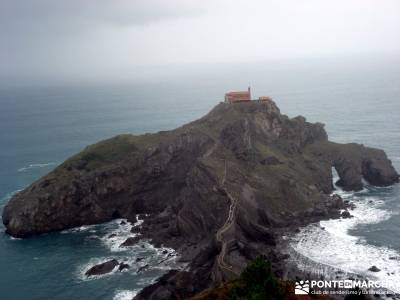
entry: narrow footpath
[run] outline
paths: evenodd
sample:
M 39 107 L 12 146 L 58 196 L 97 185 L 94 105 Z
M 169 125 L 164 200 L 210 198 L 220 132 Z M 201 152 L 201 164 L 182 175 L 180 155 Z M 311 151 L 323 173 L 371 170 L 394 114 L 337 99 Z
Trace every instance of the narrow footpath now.
M 222 247 L 217 259 L 218 265 L 220 269 L 228 272 L 229 273 L 233 273 L 235 276 L 239 274 L 234 271 L 231 265 L 227 264 L 225 261 L 225 257 L 227 249 L 227 243 L 224 239 L 223 234 L 232 226 L 236 210 L 237 204 L 237 200 L 226 190 L 225 184 L 227 173 L 227 163 L 225 159 L 224 171 L 224 175 L 220 187 L 225 193 L 228 197 L 230 201 L 230 204 L 228 216 L 225 222 L 221 228 L 217 231 L 216 236 L 217 241 L 222 243 Z

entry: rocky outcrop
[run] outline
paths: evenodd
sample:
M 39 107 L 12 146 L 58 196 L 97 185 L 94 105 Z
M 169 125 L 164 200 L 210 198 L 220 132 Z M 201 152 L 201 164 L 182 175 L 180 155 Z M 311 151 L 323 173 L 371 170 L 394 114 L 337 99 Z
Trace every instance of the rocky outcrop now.
M 103 263 L 98 264 L 90 268 L 90 269 L 86 271 L 85 275 L 89 277 L 90 276 L 99 275 L 103 275 L 109 273 L 113 271 L 115 267 L 119 265 L 119 263 L 116 259 L 112 259 Z
M 3 221 L 9 234 L 20 237 L 60 230 L 77 226 L 100 223 L 117 218 L 125 218 L 134 223 L 138 214 L 146 216 L 143 223 L 132 230 L 141 237 L 151 239 L 156 246 L 174 247 L 190 264 L 186 272 L 172 272 L 159 281 L 152 291 L 145 289 L 138 299 L 148 299 L 155 290 L 157 295 L 181 299 L 213 284 L 231 277 L 241 271 L 249 260 L 261 254 L 266 255 L 277 270 L 281 260 L 275 250 L 277 237 L 306 223 L 330 217 L 340 217 L 340 210 L 351 207 L 339 197 L 328 195 L 333 191 L 332 168 L 336 169 L 340 178 L 337 184 L 348 190 L 361 190 L 365 181 L 374 185 L 385 186 L 398 182 L 399 177 L 383 151 L 356 144 L 340 144 L 329 142 L 322 123 L 308 123 L 303 117 L 290 118 L 282 114 L 273 101 L 230 104 L 221 103 L 204 117 L 174 130 L 138 136 L 121 135 L 88 147 L 66 161 L 52 172 L 13 197 L 3 210 Z M 129 246 L 137 241 L 134 237 L 120 246 Z M 219 232 L 218 243 L 214 240 Z
M 313 144 L 310 148 L 312 153 L 323 159 L 327 162 L 327 168 L 333 166 L 336 170 L 340 179 L 335 183 L 339 186 L 348 191 L 353 190 L 357 191 L 363 189 L 363 179 L 371 185 L 382 186 L 388 186 L 399 181 L 399 176 L 395 169 L 383 150 L 366 147 L 363 145 L 351 143 L 352 144 L 340 144 L 329 142 Z
M 119 264 L 118 270 L 121 272 L 130 268 L 130 265 L 126 263 L 123 263 L 123 262 Z
M 378 267 L 374 266 L 371 266 L 368 270 L 372 272 L 380 272 L 381 271 Z
M 201 252 L 192 260 L 191 267 L 186 271 L 182 271 L 172 270 L 157 280 L 156 283 L 143 289 L 134 299 L 136 300 L 155 299 L 186 299 L 192 296 L 197 292 L 210 286 L 213 282 L 213 274 L 214 261 L 219 251 L 217 245 L 212 241 L 203 247 Z
M 130 237 L 125 240 L 120 246 L 121 247 L 129 247 L 134 245 L 142 238 L 138 236 L 136 237 Z

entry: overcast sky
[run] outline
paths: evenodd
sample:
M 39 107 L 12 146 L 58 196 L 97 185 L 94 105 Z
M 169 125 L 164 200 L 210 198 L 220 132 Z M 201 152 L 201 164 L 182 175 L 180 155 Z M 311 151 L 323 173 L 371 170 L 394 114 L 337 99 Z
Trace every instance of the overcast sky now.
M 110 79 L 129 75 L 148 66 L 191 64 L 251 62 L 308 57 L 387 52 L 400 53 L 400 0 L 394 0 L 141 0 L 0 0 L 0 81 L 47 79 Z

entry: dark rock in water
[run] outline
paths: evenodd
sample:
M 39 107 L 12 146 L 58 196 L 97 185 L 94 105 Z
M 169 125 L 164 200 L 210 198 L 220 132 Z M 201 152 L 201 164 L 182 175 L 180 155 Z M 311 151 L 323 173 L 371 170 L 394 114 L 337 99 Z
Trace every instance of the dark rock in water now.
M 85 274 L 86 276 L 101 275 L 108 273 L 109 273 L 119 264 L 117 260 L 115 259 L 113 259 L 108 261 L 94 266 L 87 270 Z
M 126 221 L 122 220 L 120 223 L 120 225 L 126 225 L 127 224 Z
M 400 257 L 392 256 L 390 256 L 389 259 L 392 260 L 400 260 Z
M 136 257 L 136 262 L 139 262 L 143 260 L 145 258 L 143 257 L 138 257 L 137 259 Z
M 148 269 L 149 268 L 149 264 L 147 264 L 143 266 L 138 269 L 137 273 L 139 273 Z
M 122 262 L 123 263 L 120 263 L 118 270 L 121 272 L 126 269 L 129 269 L 130 267 L 130 265 Z
M 164 250 L 163 249 L 162 254 L 168 254 L 168 250 Z
M 341 214 L 341 217 L 344 218 L 352 218 L 353 217 L 350 213 L 349 211 L 348 213 L 347 209 L 345 212 L 344 210 Z
M 135 245 L 141 238 L 142 237 L 138 236 L 136 237 L 130 237 L 125 240 L 120 246 L 121 247 L 127 247 Z
M 115 234 L 111 234 L 107 237 L 110 238 L 112 238 L 118 236 Z
M 368 270 L 373 272 L 377 272 L 382 271 L 380 269 L 375 266 L 371 266 Z
M 138 226 L 133 226 L 130 231 L 132 233 L 140 233 L 140 227 Z
M 338 195 L 337 194 L 333 194 L 331 198 L 330 205 L 331 208 L 337 209 L 341 209 L 343 207 L 344 203 L 343 199 Z
M 219 251 L 218 246 L 213 242 L 211 242 L 204 247 L 202 252 L 197 255 L 192 262 L 192 268 L 197 271 L 191 272 L 172 270 L 158 279 L 156 283 L 150 286 L 146 287 L 135 296 L 134 300 L 161 299 L 188 299 L 198 291 L 202 290 L 208 287 L 212 282 L 211 277 L 217 274 L 213 274 L 214 261 Z

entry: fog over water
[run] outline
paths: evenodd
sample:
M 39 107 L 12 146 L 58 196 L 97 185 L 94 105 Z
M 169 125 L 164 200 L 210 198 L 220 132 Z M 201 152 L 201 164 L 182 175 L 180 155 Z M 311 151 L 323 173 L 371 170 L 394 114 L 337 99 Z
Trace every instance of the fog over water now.
M 376 53 L 399 54 L 400 44 L 400 2 L 396 0 L 340 0 L 332 1 L 306 0 L 302 1 L 280 0 L 253 0 L 249 1 L 207 0 L 202 1 L 188 0 L 109 1 L 105 0 L 71 0 L 65 1 L 43 0 L 0 0 L 0 85 L 80 83 L 133 81 L 144 77 L 162 77 L 171 73 L 182 72 L 191 66 L 274 61 L 289 59 L 325 57 L 343 55 L 362 56 Z

